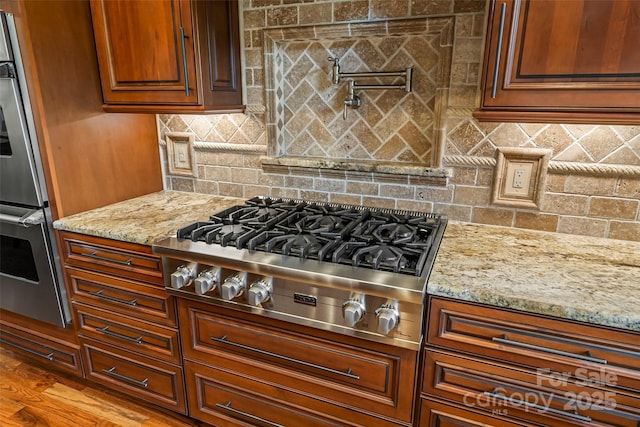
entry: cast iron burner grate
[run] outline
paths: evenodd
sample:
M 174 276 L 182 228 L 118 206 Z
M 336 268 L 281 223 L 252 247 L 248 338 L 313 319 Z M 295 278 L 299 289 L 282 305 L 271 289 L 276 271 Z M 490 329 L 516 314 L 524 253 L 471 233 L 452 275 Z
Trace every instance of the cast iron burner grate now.
M 423 273 L 431 247 L 440 243 L 433 240 L 438 230 L 447 220 L 442 216 L 435 214 L 284 199 L 257 197 L 246 201 L 244 205 L 234 206 L 211 216 L 209 221 L 195 223 L 178 230 L 177 237 L 214 245 L 230 246 L 251 251 L 260 251 L 349 265 L 365 268 L 419 276 Z

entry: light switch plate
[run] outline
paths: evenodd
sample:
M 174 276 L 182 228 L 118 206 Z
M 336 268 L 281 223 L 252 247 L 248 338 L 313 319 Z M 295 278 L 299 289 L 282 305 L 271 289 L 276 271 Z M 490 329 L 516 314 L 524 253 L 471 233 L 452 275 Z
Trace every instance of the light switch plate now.
M 167 151 L 167 159 L 169 174 L 174 175 L 187 176 L 196 177 L 196 168 L 194 146 L 195 137 L 192 133 L 172 132 L 165 132 L 165 136 Z
M 492 194 L 492 204 L 496 205 L 525 208 L 540 209 L 541 200 L 544 193 L 548 163 L 551 156 L 551 150 L 544 149 L 517 147 L 498 147 Z

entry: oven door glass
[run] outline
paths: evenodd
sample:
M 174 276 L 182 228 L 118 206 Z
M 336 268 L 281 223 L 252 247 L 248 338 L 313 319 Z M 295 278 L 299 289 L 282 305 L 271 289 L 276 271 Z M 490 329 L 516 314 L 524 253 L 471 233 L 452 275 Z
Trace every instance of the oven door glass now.
M 64 316 L 61 303 L 63 296 L 58 285 L 49 246 L 44 222 L 38 223 L 40 218 L 39 211 L 28 211 L 20 215 L 9 214 L 4 208 L 0 214 L 0 308 L 60 326 L 65 326 Z M 28 215 L 35 212 L 32 216 Z
M 21 97 L 16 79 L 12 76 L 13 63 L 0 63 L 0 179 L 0 198 L 1 202 L 33 206 L 42 206 L 43 202 L 36 172 L 34 155 L 25 118 Z

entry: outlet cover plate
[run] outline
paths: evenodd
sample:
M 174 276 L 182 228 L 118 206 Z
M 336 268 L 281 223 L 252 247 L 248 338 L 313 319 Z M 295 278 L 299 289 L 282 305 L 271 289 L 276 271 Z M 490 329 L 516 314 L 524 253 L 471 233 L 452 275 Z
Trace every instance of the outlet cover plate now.
M 492 204 L 496 205 L 539 210 L 546 185 L 546 173 L 552 150 L 521 147 L 498 147 L 492 194 Z
M 195 137 L 192 133 L 176 132 L 165 132 L 165 136 L 167 151 L 167 162 L 170 175 L 175 175 L 195 177 L 197 175 L 195 159 L 194 144 Z

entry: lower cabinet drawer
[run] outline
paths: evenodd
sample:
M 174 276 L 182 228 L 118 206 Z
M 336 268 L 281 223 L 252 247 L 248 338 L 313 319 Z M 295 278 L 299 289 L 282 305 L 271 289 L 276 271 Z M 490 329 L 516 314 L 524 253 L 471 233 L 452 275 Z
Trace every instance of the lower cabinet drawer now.
M 231 373 L 200 365 L 186 360 L 185 366 L 188 388 L 190 390 L 189 401 L 190 416 L 219 427 L 230 426 L 294 426 L 315 427 L 340 426 L 345 424 L 327 419 L 319 414 L 303 411 L 297 408 L 270 400 L 246 387 L 236 380 L 236 376 Z
M 480 305 L 431 297 L 430 301 L 427 340 L 429 345 L 482 356 L 488 358 L 535 369 L 539 367 L 554 375 L 608 383 L 621 394 L 630 392 L 640 393 L 640 336 L 638 332 L 616 330 Z
M 86 305 L 74 302 L 73 305 L 75 322 L 80 333 L 85 336 L 155 358 L 159 358 L 172 363 L 181 364 L 178 330 L 145 322 Z
M 66 267 L 65 272 L 65 278 L 71 292 L 71 297 L 73 301 L 81 302 L 129 316 L 137 317 L 157 323 L 175 327 L 177 323 L 174 297 L 167 294 L 164 287 L 152 285 L 144 285 L 140 283 L 102 274 Z
M 260 323 L 232 312 L 216 307 L 216 313 L 211 313 L 211 306 L 179 300 L 179 313 L 182 326 L 189 326 L 189 336 L 182 331 L 182 350 L 185 358 L 205 364 L 218 367 L 224 363 L 243 366 L 244 372 L 249 372 L 258 381 L 275 384 L 312 400 L 326 402 L 330 407 L 353 408 L 367 414 L 410 424 L 413 417 L 415 374 L 418 355 L 416 351 L 360 340 L 343 341 L 347 338 L 331 335 L 335 339 L 319 338 L 316 330 L 297 330 L 290 324 L 268 323 L 264 318 L 260 318 Z
M 583 383 L 570 379 L 549 376 L 546 372 L 519 368 L 512 366 L 442 351 L 426 350 L 424 360 L 423 393 L 449 400 L 474 410 L 491 414 L 500 414 L 506 419 L 556 426 L 575 426 L 573 425 L 636 427 L 640 424 L 640 397 L 616 394 L 615 389 L 591 383 Z
M 0 326 L 0 344 L 4 347 L 46 363 L 53 367 L 67 371 L 79 376 L 83 376 L 80 352 L 80 348 L 45 338 L 2 323 Z
M 493 412 L 492 415 L 483 414 L 457 405 L 448 404 L 435 400 L 427 398 L 422 398 L 420 404 L 419 427 L 527 427 L 532 425 L 514 421 L 509 421 L 504 418 L 504 413 L 497 411 Z
M 176 365 L 165 363 L 87 339 L 81 339 L 82 346 L 87 367 L 87 378 L 120 391 L 186 415 L 186 409 L 183 374 L 182 368 Z

